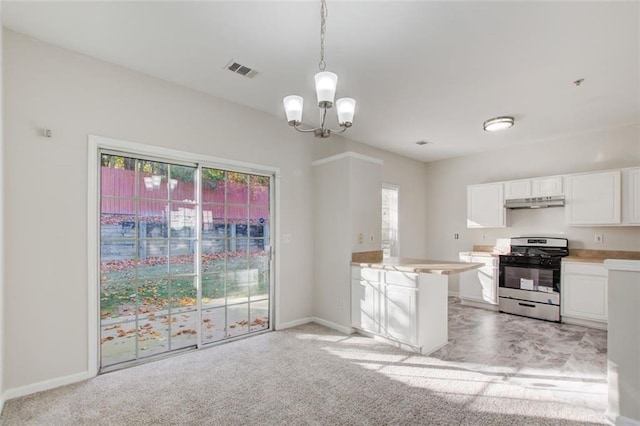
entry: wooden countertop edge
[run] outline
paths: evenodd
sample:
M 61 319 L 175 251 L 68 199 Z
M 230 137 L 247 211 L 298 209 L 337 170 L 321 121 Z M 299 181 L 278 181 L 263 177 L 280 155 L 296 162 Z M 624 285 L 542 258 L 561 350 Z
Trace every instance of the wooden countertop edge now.
M 425 273 L 441 275 L 451 275 L 477 269 L 485 265 L 481 263 L 475 263 L 453 262 L 424 261 L 424 265 L 417 262 L 413 263 L 401 264 L 369 263 L 351 262 L 351 266 L 355 266 L 392 271 L 415 273 Z M 429 266 L 431 264 L 434 266 Z

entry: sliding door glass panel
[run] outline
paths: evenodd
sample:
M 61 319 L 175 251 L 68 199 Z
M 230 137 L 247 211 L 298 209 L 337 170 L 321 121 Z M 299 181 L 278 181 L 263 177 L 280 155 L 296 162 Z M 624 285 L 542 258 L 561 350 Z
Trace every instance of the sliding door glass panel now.
M 197 209 L 195 184 L 197 168 L 115 155 L 101 154 L 101 238 L 100 242 L 101 300 L 101 368 L 154 355 L 196 344 L 197 293 L 195 275 L 196 221 Z
M 204 342 L 208 343 L 269 328 L 270 261 L 269 232 L 270 214 L 270 181 L 268 177 L 204 168 L 202 174 L 202 239 L 202 297 L 203 309 L 218 306 L 222 307 L 203 312 Z M 260 324 L 252 327 L 251 322 L 257 319 Z

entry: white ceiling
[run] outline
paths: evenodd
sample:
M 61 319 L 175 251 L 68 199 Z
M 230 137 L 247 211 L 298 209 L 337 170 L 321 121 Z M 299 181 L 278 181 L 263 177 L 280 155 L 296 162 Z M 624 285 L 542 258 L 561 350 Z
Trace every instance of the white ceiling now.
M 354 97 L 358 102 L 353 128 L 345 134 L 349 138 L 423 161 L 432 161 L 556 137 L 639 122 L 640 108 L 639 2 L 572 2 L 508 1 L 498 2 L 370 1 L 364 2 L 328 0 L 326 55 L 327 69 L 338 73 L 338 96 Z M 29 2 L 2 1 L 2 25 L 41 40 L 273 114 L 286 126 L 281 98 L 291 93 L 305 96 L 305 123 L 318 124 L 312 76 L 318 71 L 320 11 L 319 1 L 235 1 L 195 2 Z M 483 120 L 500 115 L 514 115 L 517 124 L 507 131 L 492 133 L 482 131 Z M 222 68 L 231 58 L 260 72 L 255 79 L 247 79 Z M 572 81 L 584 77 L 584 83 L 577 88 Z M 416 146 L 418 140 L 427 140 L 433 144 Z

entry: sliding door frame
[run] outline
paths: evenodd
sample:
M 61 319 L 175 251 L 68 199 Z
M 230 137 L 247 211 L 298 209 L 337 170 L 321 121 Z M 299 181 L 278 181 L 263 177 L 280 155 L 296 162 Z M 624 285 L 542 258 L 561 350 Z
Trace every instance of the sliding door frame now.
M 88 347 L 88 373 L 94 377 L 99 373 L 100 363 L 100 347 L 99 340 L 100 328 L 99 263 L 100 253 L 99 249 L 100 239 L 100 184 L 99 180 L 100 166 L 100 154 L 102 150 L 118 152 L 127 155 L 155 158 L 161 161 L 173 161 L 197 164 L 200 171 L 202 167 L 223 169 L 229 171 L 267 176 L 271 176 L 270 193 L 271 204 L 270 211 L 272 226 L 270 233 L 270 242 L 272 261 L 270 271 L 270 295 L 269 330 L 279 329 L 279 290 L 280 262 L 277 253 L 280 224 L 279 206 L 280 168 L 204 155 L 99 136 L 88 135 L 88 174 L 87 178 L 88 190 L 87 220 L 88 288 L 87 311 L 88 327 L 87 331 Z M 215 344 L 202 345 L 200 333 L 198 333 L 198 348 L 211 346 Z M 198 297 L 200 297 L 201 285 L 198 284 Z M 198 243 L 198 252 L 200 252 L 200 243 Z M 196 222 L 201 225 L 201 218 Z M 196 271 L 200 272 L 198 265 Z M 197 265 L 201 263 L 199 258 Z

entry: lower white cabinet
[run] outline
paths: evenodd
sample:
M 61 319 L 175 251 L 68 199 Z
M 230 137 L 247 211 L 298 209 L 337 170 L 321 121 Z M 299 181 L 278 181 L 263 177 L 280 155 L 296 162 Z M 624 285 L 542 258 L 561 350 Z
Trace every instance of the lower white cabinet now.
M 383 338 L 387 341 L 405 349 L 424 354 L 432 352 L 445 345 L 448 337 L 447 326 L 447 306 L 448 276 L 444 275 L 380 270 L 373 268 L 352 267 L 351 294 L 351 325 L 358 330 Z
M 396 340 L 406 342 L 412 345 L 417 345 L 417 321 L 418 317 L 417 312 L 417 288 L 410 288 L 394 285 L 385 285 L 384 303 L 386 311 L 384 315 L 386 336 Z
M 608 315 L 607 300 L 607 283 L 608 279 L 607 272 L 602 263 L 562 262 L 561 293 L 561 314 L 563 322 L 574 323 L 601 328 L 606 327 Z
M 464 254 L 461 253 L 459 258 L 461 262 L 481 263 L 485 265 L 481 268 L 465 272 L 460 275 L 459 288 L 459 296 L 463 304 L 470 304 L 475 306 L 484 307 L 494 310 L 498 303 L 498 259 L 495 257 L 479 256 Z

